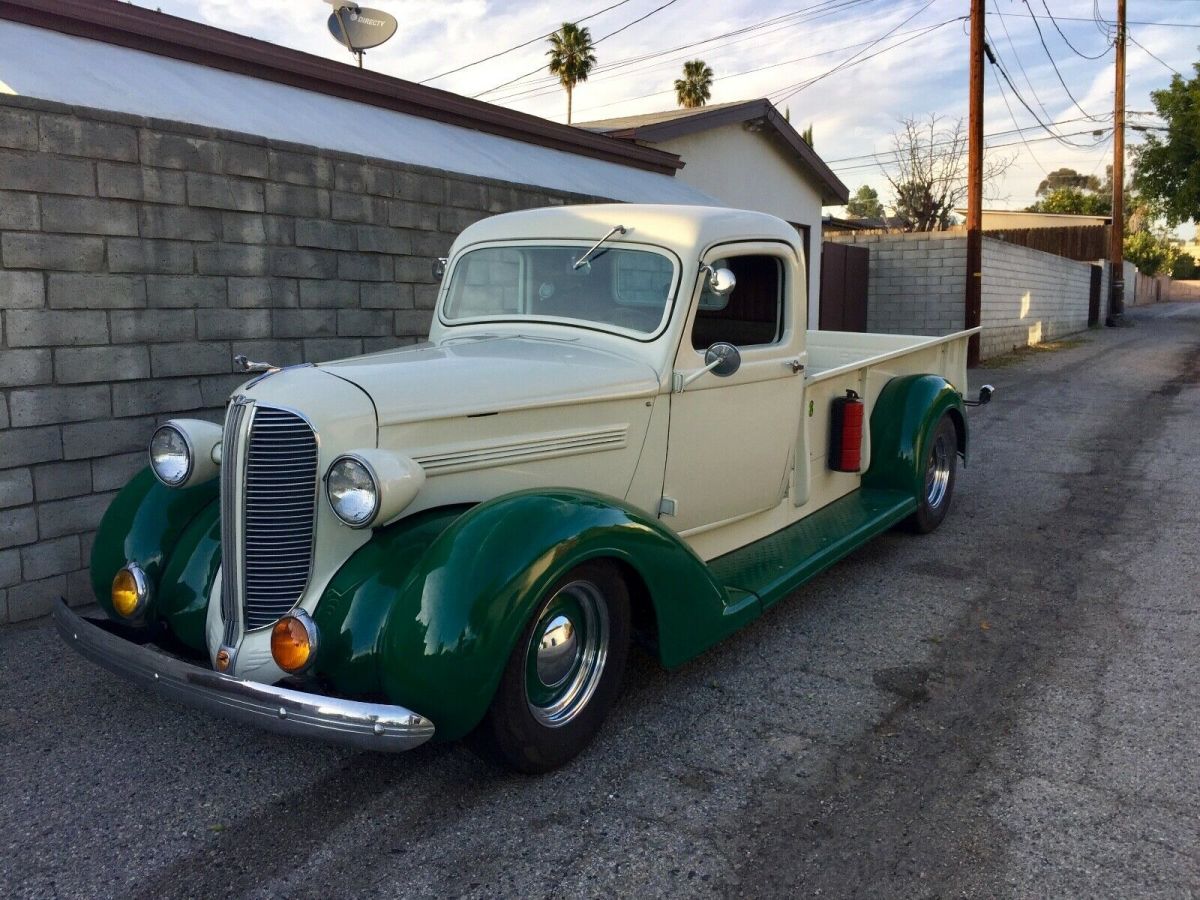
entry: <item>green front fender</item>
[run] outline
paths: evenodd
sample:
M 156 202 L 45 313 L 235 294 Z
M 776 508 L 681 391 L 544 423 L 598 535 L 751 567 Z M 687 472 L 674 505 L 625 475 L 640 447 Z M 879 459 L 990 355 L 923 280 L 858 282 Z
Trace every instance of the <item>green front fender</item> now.
M 609 558 L 624 564 L 642 581 L 657 617 L 661 658 L 667 666 L 679 664 L 724 637 L 753 615 L 726 616 L 727 594 L 695 553 L 660 523 L 618 500 L 578 490 L 535 490 L 506 495 L 469 509 L 422 513 L 378 534 L 339 571 L 318 607 L 316 617 L 323 639 L 333 639 L 318 665 L 340 690 L 370 691 L 372 658 L 377 689 L 393 702 L 421 712 L 435 722 L 440 739 L 464 736 L 479 722 L 490 703 L 509 655 L 547 589 L 571 568 L 588 559 Z
M 877 399 L 870 418 L 871 463 L 862 480 L 863 487 L 902 490 L 920 498 L 924 488 L 926 454 L 934 429 L 943 415 L 950 413 L 958 434 L 958 448 L 965 461 L 967 452 L 967 426 L 961 394 L 942 377 L 927 374 L 895 377 L 886 384 Z
M 109 506 L 98 528 L 91 555 L 91 582 L 97 601 L 109 616 L 119 620 L 111 607 L 111 584 L 117 571 L 131 561 L 138 564 L 146 573 L 153 586 L 175 582 L 165 576 L 172 554 L 198 516 L 217 503 L 217 480 L 193 487 L 180 489 L 164 487 L 147 467 L 137 474 L 118 494 Z M 154 599 L 151 612 L 153 617 L 161 615 L 161 596 Z

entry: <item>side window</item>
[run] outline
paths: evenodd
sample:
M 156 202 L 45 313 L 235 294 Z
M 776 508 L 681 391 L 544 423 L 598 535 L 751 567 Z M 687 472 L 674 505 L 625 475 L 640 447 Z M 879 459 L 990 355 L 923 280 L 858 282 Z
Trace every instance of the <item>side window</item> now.
M 729 342 L 739 347 L 770 344 L 780 339 L 783 331 L 783 267 L 780 258 L 766 255 L 747 255 L 714 261 L 714 268 L 726 267 L 736 276 L 736 288 L 725 296 L 714 295 L 706 288 L 702 293 L 692 331 L 692 347 L 701 351 L 719 341 Z

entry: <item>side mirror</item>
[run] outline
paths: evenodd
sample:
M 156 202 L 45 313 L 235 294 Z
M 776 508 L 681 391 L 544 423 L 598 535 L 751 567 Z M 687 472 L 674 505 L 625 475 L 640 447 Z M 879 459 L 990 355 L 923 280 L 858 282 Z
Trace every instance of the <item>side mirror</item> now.
M 724 342 L 718 342 L 713 344 L 706 350 L 704 358 L 706 369 L 721 377 L 727 377 L 733 375 L 740 369 L 741 361 L 740 352 L 737 347 L 730 343 Z
M 435 279 L 441 279 L 445 274 L 448 258 L 435 258 L 432 262 L 432 274 Z
M 701 268 L 708 274 L 708 287 L 715 295 L 724 296 L 732 292 L 736 285 L 736 277 L 730 269 L 726 268 L 715 269 L 710 266 L 706 265 Z
M 963 400 L 964 405 L 975 407 L 987 405 L 991 401 L 995 388 L 989 384 L 985 384 L 980 388 L 977 400 Z

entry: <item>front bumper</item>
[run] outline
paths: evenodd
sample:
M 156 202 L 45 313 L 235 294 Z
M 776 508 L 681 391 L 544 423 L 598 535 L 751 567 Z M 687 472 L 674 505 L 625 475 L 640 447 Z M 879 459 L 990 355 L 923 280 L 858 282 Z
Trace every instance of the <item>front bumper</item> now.
M 436 728 L 428 719 L 403 707 L 349 700 L 238 679 L 185 662 L 147 645 L 134 644 L 81 617 L 61 601 L 54 608 L 55 625 L 63 639 L 85 657 L 127 679 L 166 696 L 211 713 L 285 735 L 319 739 L 361 749 L 392 752 L 409 750 L 431 739 Z

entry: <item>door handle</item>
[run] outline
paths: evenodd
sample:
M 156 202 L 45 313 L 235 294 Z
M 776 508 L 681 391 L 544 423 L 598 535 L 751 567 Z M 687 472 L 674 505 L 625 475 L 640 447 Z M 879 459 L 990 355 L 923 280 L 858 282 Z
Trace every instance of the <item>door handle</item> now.
M 793 374 L 797 374 L 804 371 L 805 367 L 798 357 L 790 360 L 785 361 L 784 365 L 790 368 Z

